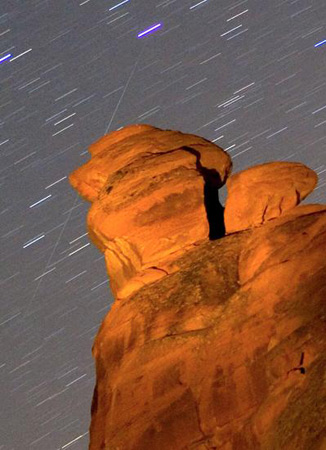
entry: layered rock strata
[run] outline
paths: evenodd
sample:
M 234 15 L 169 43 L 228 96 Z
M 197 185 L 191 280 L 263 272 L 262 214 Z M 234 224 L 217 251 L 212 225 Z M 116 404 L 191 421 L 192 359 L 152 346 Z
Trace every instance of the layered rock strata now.
M 88 218 L 89 236 L 104 253 L 115 301 L 100 328 L 93 347 L 96 364 L 96 385 L 93 398 L 90 434 L 90 450 L 276 450 L 280 449 L 324 450 L 326 446 L 326 205 L 298 205 L 314 188 L 317 179 L 315 173 L 300 163 L 273 162 L 250 168 L 230 177 L 231 160 L 223 150 L 200 137 L 156 129 L 147 125 L 133 125 L 103 137 L 89 149 L 93 158 L 70 176 L 71 183 L 83 197 L 93 202 Z M 218 199 L 218 190 L 229 176 L 225 212 Z

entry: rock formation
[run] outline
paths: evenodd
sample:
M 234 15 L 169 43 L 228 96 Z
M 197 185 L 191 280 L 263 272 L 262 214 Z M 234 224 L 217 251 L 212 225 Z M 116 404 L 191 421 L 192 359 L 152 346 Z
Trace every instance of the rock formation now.
M 93 202 L 88 215 L 88 229 L 91 239 L 100 250 L 104 252 L 112 291 L 115 296 L 122 298 L 130 295 L 134 290 L 165 275 L 167 270 L 166 264 L 199 240 L 205 238 L 209 235 L 216 237 L 224 235 L 223 218 L 223 209 L 218 200 L 218 188 L 224 184 L 232 166 L 230 157 L 220 148 L 201 137 L 168 130 L 164 131 L 147 125 L 133 125 L 103 137 L 89 148 L 93 158 L 70 175 L 70 182 L 86 200 Z
M 91 160 L 71 174 L 70 182 L 82 196 L 92 202 L 88 217 L 88 235 L 104 254 L 115 302 L 100 327 L 93 349 L 96 365 L 96 385 L 93 398 L 90 434 L 90 450 L 298 450 L 326 450 L 326 205 L 298 205 L 316 186 L 317 175 L 301 163 L 272 162 L 260 165 L 230 176 L 232 164 L 228 153 L 201 137 L 144 125 L 132 125 L 103 137 L 90 147 Z M 218 189 L 227 181 L 228 194 L 225 210 L 218 201 Z
M 281 216 L 283 212 L 291 209 L 296 206 L 313 191 L 317 183 L 317 177 L 316 173 L 302 164 L 290 162 L 274 162 L 276 163 L 263 164 L 247 169 L 234 175 L 227 180 L 227 188 L 228 194 L 224 216 L 226 231 L 230 233 L 261 225 L 265 222 L 275 218 Z

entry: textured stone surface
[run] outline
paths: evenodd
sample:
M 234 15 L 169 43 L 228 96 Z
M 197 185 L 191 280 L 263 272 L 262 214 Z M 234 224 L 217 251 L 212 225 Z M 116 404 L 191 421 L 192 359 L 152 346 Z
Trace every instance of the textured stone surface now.
M 103 233 L 92 237 L 106 253 L 108 268 L 114 260 L 132 254 L 130 237 L 126 238 L 131 226 L 136 230 L 133 237 L 138 249 L 130 267 L 135 272 L 124 274 L 128 287 L 147 272 L 143 286 L 131 289 L 128 295 L 117 296 L 98 333 L 93 348 L 96 365 L 96 385 L 93 398 L 89 450 L 325 450 L 326 438 L 326 205 L 303 205 L 282 209 L 280 216 L 259 224 L 250 222 L 249 229 L 209 239 L 207 222 L 204 234 L 194 234 L 191 228 L 198 229 L 196 214 L 204 216 L 198 200 L 205 203 L 205 195 L 185 195 L 178 175 L 181 171 L 185 186 L 194 186 L 194 192 L 204 192 L 197 169 L 193 169 L 192 153 L 178 150 L 158 155 L 155 176 L 161 172 L 167 174 L 155 192 L 166 199 L 173 189 L 181 189 L 183 201 L 177 202 L 168 220 L 175 220 L 166 227 L 167 237 L 175 232 L 172 223 L 179 233 L 184 229 L 191 245 L 173 247 L 174 254 L 155 245 L 155 238 L 160 236 L 161 221 L 168 214 L 157 197 L 149 213 L 134 214 L 134 203 L 129 197 L 144 190 L 151 199 L 152 192 L 148 184 L 151 165 L 146 166 L 146 159 L 129 160 L 128 170 L 121 179 L 113 172 L 100 189 L 91 209 L 99 201 L 99 209 L 91 218 L 90 234 L 104 222 Z M 85 194 L 89 189 L 79 175 L 73 179 L 74 186 Z M 157 255 L 157 267 L 144 269 L 144 254 L 153 259 Z M 119 144 L 119 135 L 112 133 L 104 141 Z M 301 197 L 306 195 L 310 188 L 302 182 L 299 188 Z M 187 222 L 184 210 L 194 211 L 192 223 Z M 91 152 L 99 157 L 102 150 L 99 141 Z M 264 195 L 261 204 L 266 200 L 264 187 L 257 185 L 256 193 Z M 210 192 L 210 201 L 216 198 L 217 180 Z M 142 239 L 150 239 L 153 247 L 151 254 L 148 249 Z M 185 166 L 196 175 L 187 179 L 184 170 Z M 121 200 L 121 210 L 107 200 Z M 127 139 L 132 128 L 120 130 Z M 143 230 L 149 221 L 152 227 L 147 235 Z M 111 235 L 111 221 L 119 238 Z M 119 278 L 120 274 L 109 269 L 110 276 Z M 155 279 L 155 272 L 161 272 L 160 279 Z M 243 202 L 249 204 L 249 199 L 242 197 Z M 191 204 L 195 197 L 199 204 Z M 127 192 L 128 185 L 134 189 Z
M 215 241 L 204 241 L 177 260 L 179 270 L 157 282 L 145 287 L 129 298 L 116 302 L 104 321 L 95 342 L 94 349 L 97 371 L 97 386 L 93 406 L 91 433 L 91 450 L 106 449 L 112 450 L 255 449 L 322 449 L 322 439 L 326 437 L 326 390 L 325 385 L 326 349 L 326 206 L 314 207 L 313 213 L 305 205 L 300 213 L 279 218 L 260 228 L 234 234 Z M 263 236 L 264 232 L 269 238 L 267 243 Z
M 255 166 L 235 174 L 228 179 L 227 184 L 227 199 L 225 207 L 225 228 L 227 233 L 235 232 L 253 227 L 257 227 L 266 222 L 280 216 L 286 211 L 295 207 L 312 192 L 317 183 L 317 176 L 315 172 L 304 165 L 300 163 L 288 162 L 273 162 Z
M 230 158 L 222 149 L 201 137 L 168 130 L 162 130 L 146 125 L 133 125 L 105 136 L 89 148 L 93 158 L 70 175 L 70 182 L 83 197 L 93 202 L 88 215 L 88 229 L 91 239 L 104 253 L 113 293 L 120 298 L 126 297 L 145 284 L 165 275 L 167 261 L 189 248 L 197 241 L 211 235 L 224 235 L 223 209 L 218 200 L 218 188 L 223 185 L 231 169 L 232 164 Z

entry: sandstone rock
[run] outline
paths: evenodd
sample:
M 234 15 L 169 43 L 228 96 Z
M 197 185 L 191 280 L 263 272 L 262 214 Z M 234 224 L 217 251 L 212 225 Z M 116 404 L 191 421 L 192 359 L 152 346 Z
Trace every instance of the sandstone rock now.
M 98 245 L 104 248 L 110 276 L 118 278 L 116 299 L 100 328 L 93 347 L 93 353 L 96 363 L 96 385 L 93 398 L 89 450 L 324 450 L 326 439 L 326 301 L 326 205 L 296 205 L 258 227 L 250 222 L 249 229 L 209 239 L 208 230 L 201 233 L 198 215 L 204 217 L 202 204 L 205 200 L 198 167 L 194 168 L 193 153 L 178 149 L 155 156 L 155 165 L 149 163 L 154 156 L 131 158 L 120 176 L 113 171 L 98 193 L 91 209 L 99 205 L 90 216 L 89 229 Z M 151 169 L 155 166 L 155 176 L 164 175 L 155 191 L 156 197 L 146 203 L 146 192 L 150 199 L 153 192 L 150 187 Z M 164 247 L 160 244 L 162 220 L 167 218 L 166 237 L 179 236 Z M 182 199 L 166 206 L 159 200 L 168 198 L 171 193 L 182 193 Z M 88 192 L 80 174 L 72 180 L 81 192 Z M 119 296 L 119 288 L 127 278 L 130 291 L 126 296 Z M 301 196 L 307 195 L 308 187 L 293 181 Z M 216 199 L 216 186 L 221 184 L 219 178 L 213 185 L 211 198 Z M 146 262 L 155 260 L 156 267 L 144 269 Z M 256 191 L 264 196 L 265 189 L 257 184 Z M 120 261 L 124 262 L 123 269 L 115 271 L 109 267 L 119 267 Z M 193 187 L 196 195 L 184 194 Z M 102 154 L 98 148 L 94 150 L 98 157 Z M 110 169 L 104 165 L 102 173 Z M 135 203 L 140 213 L 135 212 Z M 169 252 L 170 244 L 174 253 Z
M 165 262 L 177 256 L 199 240 L 209 236 L 224 236 L 223 209 L 218 200 L 218 188 L 223 185 L 231 169 L 232 164 L 230 158 L 222 149 L 201 137 L 168 130 L 166 131 L 146 125 L 134 125 L 112 133 L 102 138 L 90 148 L 92 159 L 70 175 L 70 182 L 83 197 L 93 202 L 88 215 L 88 229 L 90 237 L 100 250 L 104 252 L 112 290 L 115 296 L 122 298 L 127 296 L 147 283 L 166 275 Z
M 231 233 L 258 226 L 281 215 L 286 211 L 295 207 L 312 192 L 317 183 L 317 177 L 316 173 L 301 163 L 287 162 L 273 162 L 263 164 L 247 169 L 235 174 L 228 179 L 227 184 L 227 189 L 228 193 L 226 202 L 224 215 L 226 232 Z
M 94 344 L 94 353 L 97 369 L 97 384 L 93 405 L 90 449 L 130 450 L 237 449 L 273 450 L 278 449 L 320 449 L 319 444 L 326 431 L 325 347 L 326 343 L 326 205 L 307 212 L 305 207 L 295 216 L 281 217 L 260 228 L 230 235 L 215 241 L 204 241 L 177 260 L 179 271 L 143 288 L 129 298 L 115 303 L 103 323 Z M 242 274 L 260 260 L 260 253 L 266 258 L 248 279 Z M 266 243 L 261 235 L 268 226 L 271 252 L 265 255 Z M 289 245 L 284 249 L 284 237 Z M 254 242 L 256 247 L 250 251 Z
M 146 125 L 137 125 L 126 126 L 120 130 L 112 132 L 108 135 L 102 137 L 90 146 L 89 151 L 92 157 L 90 161 L 77 169 L 68 177 L 71 184 L 85 200 L 93 202 L 97 199 L 101 189 L 104 185 L 108 177 L 115 169 L 116 158 L 122 163 L 117 167 L 123 167 L 123 157 L 128 162 L 130 155 L 130 150 L 133 151 L 135 144 L 139 141 L 133 139 L 132 142 L 130 139 L 141 133 L 143 138 L 147 131 L 152 131 L 153 127 Z M 127 146 L 125 142 L 120 142 L 127 138 L 128 139 Z
M 319 260 L 314 260 L 314 250 L 319 256 L 320 250 L 316 244 L 321 237 L 321 248 L 323 248 L 323 231 L 325 226 L 325 222 L 326 205 L 315 205 L 301 205 L 291 210 L 287 211 L 280 217 L 276 220 L 266 223 L 266 225 L 256 230 L 252 237 L 248 242 L 246 248 L 241 252 L 239 262 L 239 283 L 245 284 L 259 273 L 261 273 L 269 267 L 287 263 L 292 260 L 295 252 L 301 255 L 302 265 L 309 259 L 309 269 L 313 272 L 318 269 Z M 291 233 L 291 227 L 295 228 L 299 218 L 302 225 L 301 231 Z M 314 246 L 312 249 L 309 243 L 312 239 Z M 316 267 L 312 266 L 317 263 Z

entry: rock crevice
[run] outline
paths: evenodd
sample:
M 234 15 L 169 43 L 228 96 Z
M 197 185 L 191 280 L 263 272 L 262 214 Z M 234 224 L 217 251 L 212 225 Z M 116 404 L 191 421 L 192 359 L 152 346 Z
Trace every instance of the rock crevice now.
M 232 161 L 225 151 L 201 137 L 144 125 L 131 125 L 102 138 L 90 147 L 91 160 L 69 176 L 71 183 L 83 197 L 92 202 L 87 221 L 90 238 L 104 254 L 111 286 L 115 300 L 96 337 L 93 348 L 96 365 L 96 386 L 94 391 L 90 432 L 90 450 L 299 450 L 324 450 L 326 446 L 326 391 L 324 382 L 326 362 L 326 205 L 298 205 L 316 186 L 317 176 L 311 169 L 297 162 L 269 162 L 231 175 Z M 219 189 L 226 181 L 227 193 L 225 209 L 219 202 Z

